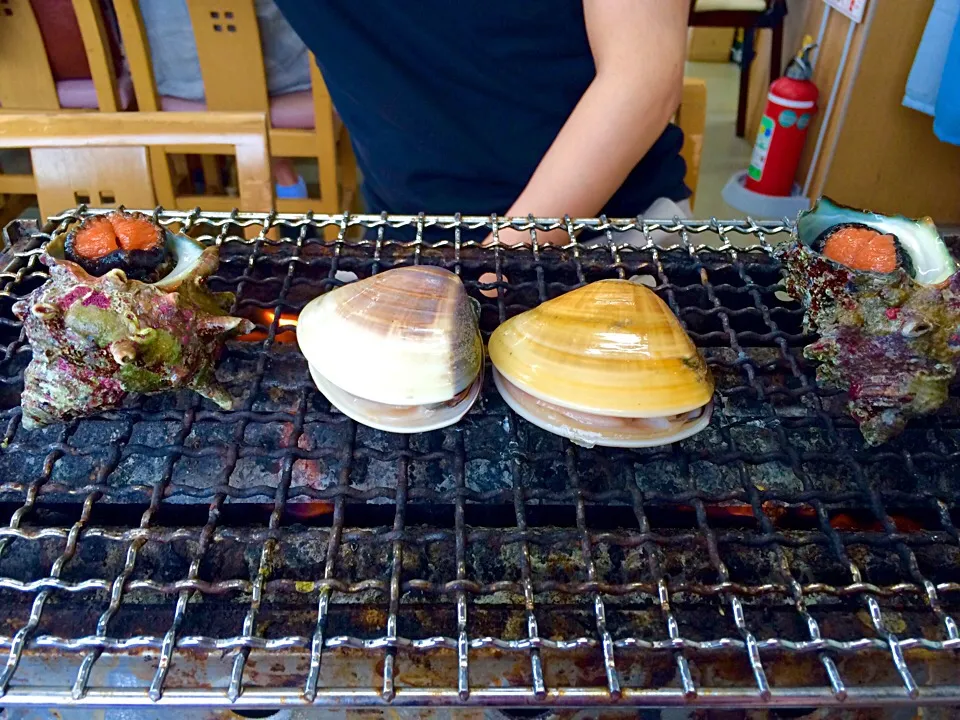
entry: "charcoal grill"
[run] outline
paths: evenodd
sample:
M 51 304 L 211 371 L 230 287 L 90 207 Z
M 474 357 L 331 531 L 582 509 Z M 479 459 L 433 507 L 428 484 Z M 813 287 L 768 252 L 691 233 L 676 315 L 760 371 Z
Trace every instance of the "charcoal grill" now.
M 509 221 L 531 233 L 565 226 L 572 242 L 566 247 L 478 248 L 466 231 L 507 225 L 496 218 L 170 212 L 157 210 L 159 221 L 221 247 L 221 266 L 209 285 L 238 294 L 234 311 L 259 323 L 253 334 L 228 346 L 217 374 L 239 400 L 239 409 L 227 413 L 188 392 L 140 398 L 115 412 L 30 432 L 21 427 L 19 395 L 30 351 L 10 306 L 45 280 L 39 254 L 44 236 L 24 223 L 11 226 L 0 273 L 0 395 L 3 433 L 0 472 L 0 705 L 118 705 L 258 708 L 303 705 L 675 706 L 794 707 L 960 703 L 957 673 L 960 535 L 960 401 L 955 393 L 937 416 L 915 421 L 899 439 L 877 449 L 866 449 L 836 390 L 818 387 L 800 350 L 805 343 L 801 307 L 783 296 L 770 236 L 791 230 L 790 223 L 612 220 Z M 315 389 L 293 339 L 294 316 L 310 298 L 346 280 L 417 262 L 455 270 L 480 303 L 484 337 L 502 320 L 584 283 L 603 278 L 648 276 L 705 353 L 717 379 L 716 413 L 708 431 L 672 446 L 637 450 L 583 449 L 531 426 L 510 413 L 488 380 L 481 401 L 458 426 L 422 435 L 400 436 L 369 430 L 338 414 Z M 623 231 L 670 232 L 672 247 L 625 245 Z M 96 211 L 82 208 L 54 218 L 46 233 Z M 580 230 L 592 231 L 600 243 L 584 243 Z

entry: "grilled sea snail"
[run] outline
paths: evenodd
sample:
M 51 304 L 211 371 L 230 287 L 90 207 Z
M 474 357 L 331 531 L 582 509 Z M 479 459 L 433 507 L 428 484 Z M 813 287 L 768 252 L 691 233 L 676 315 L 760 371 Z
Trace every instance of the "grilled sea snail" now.
M 64 258 L 78 264 L 91 276 L 100 276 L 112 269 L 121 269 L 128 278 L 150 282 L 158 279 L 168 272 L 172 253 L 167 246 L 165 230 L 141 213 L 131 213 L 119 210 L 105 215 L 95 215 L 87 218 L 78 226 L 69 232 L 64 243 Z
M 680 440 L 701 431 L 710 421 L 714 381 L 704 360 L 665 303 L 647 287 L 625 280 L 601 280 L 568 293 L 504 322 L 493 334 L 488 345 L 496 384 L 508 406 L 535 425 L 585 446 L 641 447 L 660 445 Z
M 456 423 L 471 408 L 479 393 L 482 379 L 483 349 L 475 306 L 456 275 L 439 267 L 414 266 L 393 269 L 338 288 L 311 301 L 300 314 L 297 330 L 298 341 L 316 385 L 336 408 L 356 421 L 378 429 L 401 433 L 425 432 Z
M 960 365 L 960 276 L 957 265 L 930 219 L 914 220 L 852 209 L 821 198 L 812 210 L 799 214 L 795 240 L 777 251 L 786 271 L 785 290 L 804 304 L 806 330 L 820 334 L 818 339 L 803 350 L 807 358 L 818 362 L 817 377 L 821 383 L 848 390 L 848 409 L 869 445 L 881 444 L 900 433 L 910 419 L 933 412 L 947 400 L 949 387 Z
M 118 407 L 129 393 L 152 393 L 173 389 L 190 388 L 227 410 L 233 406 L 233 398 L 215 381 L 214 367 L 226 337 L 250 331 L 252 323 L 228 314 L 235 297 L 229 293 L 211 293 L 204 281 L 218 267 L 218 250 L 162 228 L 144 215 L 119 212 L 88 218 L 77 230 L 50 240 L 41 259 L 50 269 L 50 280 L 12 308 L 22 321 L 34 356 L 25 371 L 21 402 L 26 429 Z M 156 282 L 144 282 L 134 277 L 156 278 Z

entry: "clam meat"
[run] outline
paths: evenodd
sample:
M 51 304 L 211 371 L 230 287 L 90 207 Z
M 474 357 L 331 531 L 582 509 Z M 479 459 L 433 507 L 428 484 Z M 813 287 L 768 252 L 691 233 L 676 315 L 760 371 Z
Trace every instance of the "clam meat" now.
M 297 328 L 298 343 L 307 360 L 312 378 L 329 401 L 347 416 L 370 427 L 398 433 L 425 432 L 456 423 L 469 410 L 479 395 L 482 380 L 483 346 L 479 330 L 476 302 L 469 298 L 458 276 L 442 268 L 429 266 L 399 267 L 341 287 L 312 300 L 301 312 Z
M 488 345 L 496 384 L 508 406 L 528 421 L 583 446 L 643 447 L 665 444 L 689 437 L 707 426 L 711 416 L 714 381 L 705 361 L 666 304 L 646 286 L 625 280 L 600 280 L 561 296 L 506 321 L 493 334 Z

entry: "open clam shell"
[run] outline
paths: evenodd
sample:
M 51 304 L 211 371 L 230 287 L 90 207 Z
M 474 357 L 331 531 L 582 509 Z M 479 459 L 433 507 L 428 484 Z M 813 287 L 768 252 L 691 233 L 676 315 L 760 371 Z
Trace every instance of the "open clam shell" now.
M 445 269 L 428 266 L 415 266 L 394 269 L 336 289 L 311 301 L 301 313 L 297 330 L 298 340 L 318 387 L 340 411 L 367 425 L 395 432 L 418 432 L 455 423 L 467 411 L 479 392 L 479 378 L 483 364 L 483 349 L 474 306 L 458 277 Z
M 634 418 L 611 416 L 573 411 L 544 401 L 524 392 L 505 378 L 494 367 L 493 374 L 494 382 L 503 399 L 512 410 L 529 422 L 553 433 L 567 438 L 584 447 L 603 446 L 626 448 L 633 448 L 657 446 L 685 439 L 703 430 L 710 423 L 713 407 L 712 402 L 688 412 L 666 417 L 646 418 Z
M 312 364 L 310 370 L 311 376 L 317 386 L 330 402 L 344 414 L 356 421 L 372 428 L 389 432 L 406 433 L 428 432 L 455 424 L 468 412 L 478 398 L 482 384 L 482 375 L 478 374 L 470 386 L 448 402 L 420 405 L 392 405 L 364 399 L 345 391 L 325 378 Z
M 624 280 L 601 280 L 551 300 L 502 324 L 490 338 L 489 351 L 495 370 L 495 380 L 509 406 L 531 422 L 581 444 L 637 447 L 672 442 L 696 433 L 708 424 L 714 383 L 706 363 L 669 308 L 649 288 Z

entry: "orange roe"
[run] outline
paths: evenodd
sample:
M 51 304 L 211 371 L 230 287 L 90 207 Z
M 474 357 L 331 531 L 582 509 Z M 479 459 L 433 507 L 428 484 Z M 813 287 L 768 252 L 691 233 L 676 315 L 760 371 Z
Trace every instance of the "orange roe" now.
M 149 249 L 156 244 L 158 235 L 157 227 L 147 219 L 140 217 L 128 217 L 114 212 L 109 217 L 116 234 L 117 242 L 120 248 L 127 251 L 137 249 L 144 250 Z
M 888 273 L 893 272 L 897 266 L 896 248 L 894 236 L 880 233 L 873 229 L 862 227 L 844 227 L 835 231 L 827 240 L 822 251 L 823 255 L 854 270 Z
M 157 243 L 158 230 L 147 218 L 127 217 L 119 213 L 111 213 L 110 215 L 89 219 L 84 228 L 77 232 L 74 241 L 75 250 L 80 256 L 91 259 L 99 259 L 121 248 L 127 251 L 137 249 L 149 249 Z
M 85 227 L 76 233 L 74 240 L 74 249 L 79 256 L 91 259 L 99 259 L 118 249 L 115 229 L 107 217 L 97 217 L 86 221 Z

